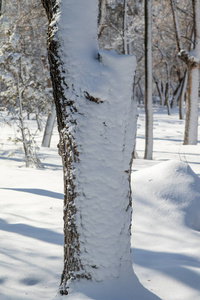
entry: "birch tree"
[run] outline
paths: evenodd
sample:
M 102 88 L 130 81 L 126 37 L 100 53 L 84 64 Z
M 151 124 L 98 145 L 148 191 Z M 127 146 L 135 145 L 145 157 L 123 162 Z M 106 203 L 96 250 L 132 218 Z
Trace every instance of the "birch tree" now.
M 59 146 L 59 151 L 62 157 L 64 178 L 64 267 L 61 279 L 60 294 L 67 294 L 70 287 L 73 287 L 78 279 L 86 285 L 85 279 L 95 282 L 108 280 L 120 277 L 120 273 L 129 277 L 133 275 L 130 254 L 131 193 L 130 182 L 130 172 L 132 163 L 136 126 L 136 105 L 132 98 L 132 87 L 136 62 L 133 56 L 119 56 L 113 51 L 98 50 L 97 43 L 97 22 L 98 0 L 76 0 L 60 1 L 42 0 L 48 16 L 50 24 L 49 28 L 48 49 L 52 81 L 56 106 L 58 127 L 60 139 Z M 123 293 L 122 299 L 126 299 L 127 295 Z M 105 294 L 109 297 L 108 289 Z M 115 291 L 110 290 L 111 294 Z
M 182 43 L 178 18 L 176 10 L 176 5 L 174 0 L 170 0 L 171 2 L 171 6 L 173 14 L 175 32 L 176 36 L 177 47 L 179 52 L 179 58 L 185 62 L 187 66 L 188 72 L 187 71 L 188 77 L 188 86 L 186 102 L 186 118 L 184 140 L 184 144 L 188 144 L 193 145 L 197 144 L 198 134 L 198 104 L 199 82 L 199 72 L 200 50 L 200 0 L 192 0 L 193 16 L 194 40 L 193 45 L 193 49 L 189 51 L 184 49 Z
M 47 120 L 43 137 L 42 144 L 43 147 L 50 147 L 51 140 L 53 132 L 53 130 L 56 118 L 56 112 L 55 103 L 53 102 L 51 107 L 51 111 L 48 116 Z
M 100 38 L 105 27 L 107 26 L 106 21 L 106 0 L 99 0 L 99 7 L 98 24 L 98 39 Z
M 127 8 L 128 10 L 127 5 L 127 0 L 124 0 L 124 6 L 123 10 L 124 8 L 123 17 L 123 51 L 126 56 L 128 53 L 128 48 L 127 33 Z
M 151 23 L 151 0 L 145 0 L 145 54 L 145 110 L 146 114 L 145 127 L 145 159 L 152 159 L 153 145 L 153 114 L 152 93 L 152 43 L 151 32 L 152 28 Z

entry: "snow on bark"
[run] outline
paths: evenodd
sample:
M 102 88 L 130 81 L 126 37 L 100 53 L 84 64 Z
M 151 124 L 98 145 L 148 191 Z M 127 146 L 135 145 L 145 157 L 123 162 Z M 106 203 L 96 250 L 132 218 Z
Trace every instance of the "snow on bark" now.
M 97 22 L 98 0 L 69 0 L 67 1 L 59 1 L 56 15 L 51 25 L 54 29 L 54 41 L 58 41 L 59 47 L 55 46 L 57 55 L 61 62 L 51 56 L 59 70 L 58 74 L 65 84 L 57 91 L 62 94 L 56 105 L 58 118 L 58 124 L 60 132 L 60 149 L 63 157 L 64 177 L 66 188 L 65 195 L 64 218 L 65 243 L 64 258 L 65 262 L 61 285 L 61 293 L 66 294 L 68 287 L 72 287 L 75 279 L 84 278 L 101 281 L 111 278 L 118 278 L 122 272 L 128 273 L 132 271 L 130 252 L 131 197 L 130 176 L 136 130 L 136 104 L 132 98 L 132 87 L 136 65 L 135 56 L 119 56 L 113 51 L 99 51 L 97 45 Z M 54 85 L 54 94 L 58 86 Z M 59 115 L 67 117 L 60 119 Z

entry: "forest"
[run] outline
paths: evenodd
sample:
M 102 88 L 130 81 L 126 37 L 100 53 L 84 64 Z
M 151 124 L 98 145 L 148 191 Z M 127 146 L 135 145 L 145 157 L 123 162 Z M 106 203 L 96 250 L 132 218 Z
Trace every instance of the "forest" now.
M 200 257 L 198 251 L 200 224 L 200 207 L 199 118 L 200 0 L 34 0 L 0 0 L 0 132 L 0 235 L 1 239 L 0 254 L 0 296 L 1 300 L 24 299 L 115 300 L 184 300 L 199 299 Z

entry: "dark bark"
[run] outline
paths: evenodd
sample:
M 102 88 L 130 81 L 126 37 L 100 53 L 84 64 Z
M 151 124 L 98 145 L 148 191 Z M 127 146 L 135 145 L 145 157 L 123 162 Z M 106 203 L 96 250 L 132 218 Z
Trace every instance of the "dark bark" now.
M 55 0 L 42 0 L 42 3 L 46 11 L 49 22 L 48 41 L 47 47 L 50 66 L 50 71 L 53 89 L 53 94 L 56 107 L 58 128 L 60 140 L 58 147 L 62 160 L 64 179 L 64 256 L 64 266 L 61 278 L 61 286 L 62 284 L 61 294 L 67 294 L 66 284 L 67 280 L 74 277 L 73 272 L 81 270 L 81 264 L 78 258 L 79 246 L 78 236 L 76 226 L 74 220 L 74 216 L 76 213 L 76 209 L 74 205 L 75 197 L 76 199 L 75 186 L 73 180 L 73 171 L 72 162 L 78 160 L 79 153 L 77 152 L 73 137 L 66 129 L 66 120 L 73 123 L 76 121 L 70 118 L 66 111 L 65 106 L 69 106 L 72 111 L 77 111 L 73 101 L 66 99 L 63 87 L 68 88 L 63 75 L 65 72 L 62 61 L 59 54 L 59 42 L 57 41 L 52 33 L 54 28 L 51 25 L 52 18 L 59 8 Z
M 180 119 L 184 119 L 184 104 L 186 96 L 187 85 L 188 77 L 188 70 L 186 69 L 184 74 L 182 87 L 181 94 L 179 98 L 179 117 Z

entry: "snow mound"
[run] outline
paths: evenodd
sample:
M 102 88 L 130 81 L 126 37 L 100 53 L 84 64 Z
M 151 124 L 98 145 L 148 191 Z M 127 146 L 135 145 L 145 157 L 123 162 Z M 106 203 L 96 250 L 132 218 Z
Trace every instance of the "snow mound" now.
M 132 184 L 133 188 L 133 210 L 134 208 L 134 201 L 140 201 L 145 205 L 146 215 L 151 211 L 147 208 L 153 207 L 150 214 L 154 214 L 156 219 L 160 219 L 162 223 L 167 223 L 174 228 L 178 226 L 186 226 L 198 231 L 200 231 L 200 179 L 192 170 L 188 164 L 181 161 L 170 160 L 162 163 L 157 164 L 152 167 L 143 169 L 133 174 L 133 180 Z
M 73 289 L 69 289 L 69 293 L 67 296 L 67 300 L 128 300 L 134 300 L 132 299 L 139 300 L 161 300 L 159 297 L 143 287 L 133 272 L 124 273 L 125 269 L 121 275 L 121 277 L 117 278 L 110 278 L 104 281 L 100 282 L 88 281 L 85 279 L 79 282 L 75 282 Z M 51 300 L 61 300 L 64 298 L 59 293 Z

